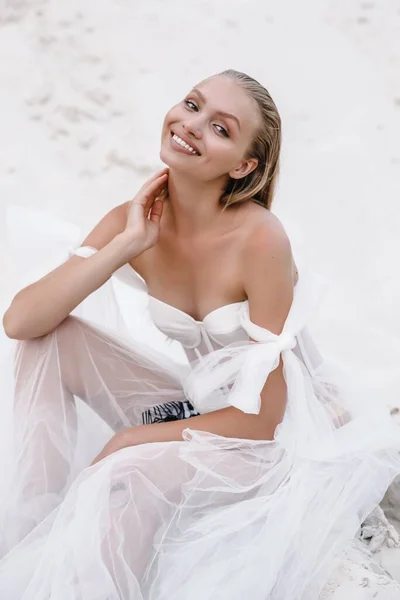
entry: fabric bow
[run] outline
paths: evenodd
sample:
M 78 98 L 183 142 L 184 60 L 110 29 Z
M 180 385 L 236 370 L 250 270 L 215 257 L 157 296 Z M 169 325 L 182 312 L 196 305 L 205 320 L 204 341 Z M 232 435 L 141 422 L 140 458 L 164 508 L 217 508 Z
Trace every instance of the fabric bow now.
M 241 325 L 248 334 L 252 341 L 234 343 L 210 353 L 200 359 L 187 378 L 184 384 L 185 395 L 190 399 L 198 411 L 202 414 L 228 406 L 234 406 L 248 414 L 259 414 L 261 406 L 261 393 L 269 374 L 278 367 L 281 355 L 284 366 L 284 373 L 289 389 L 294 380 L 302 387 L 302 372 L 299 359 L 293 351 L 297 344 L 297 335 L 305 326 L 309 318 L 314 312 L 319 302 L 324 283 L 309 270 L 304 269 L 295 288 L 293 301 L 281 334 L 277 335 L 266 329 L 250 321 L 248 302 L 244 304 L 240 317 Z

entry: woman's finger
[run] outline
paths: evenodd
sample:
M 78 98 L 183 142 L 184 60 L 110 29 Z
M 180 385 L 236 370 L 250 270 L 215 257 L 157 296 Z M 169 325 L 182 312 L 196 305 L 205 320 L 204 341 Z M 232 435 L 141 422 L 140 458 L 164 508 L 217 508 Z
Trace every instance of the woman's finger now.
M 163 186 L 160 191 L 153 195 L 153 198 L 147 202 L 145 206 L 143 208 L 144 213 L 147 218 L 150 218 L 151 212 L 153 208 L 154 204 L 157 200 L 162 202 L 165 200 L 166 196 L 166 187 L 164 184 L 164 188 Z
M 130 202 L 128 213 L 129 222 L 138 222 L 143 219 L 150 219 L 150 212 L 155 200 L 164 195 L 167 189 L 167 184 L 168 174 L 164 172 L 147 185 L 147 189 L 138 193 Z M 156 218 L 159 211 L 159 207 L 156 211 Z
M 168 173 L 164 173 L 159 176 L 155 179 L 148 183 L 145 188 L 141 189 L 138 193 L 136 197 L 137 198 L 141 198 L 150 194 L 155 190 L 162 184 L 167 181 L 168 177 Z
M 150 213 L 149 220 L 156 224 L 159 224 L 162 215 L 163 209 L 163 200 L 157 198 L 154 202 Z
M 156 197 L 160 195 L 160 192 L 167 182 L 168 176 L 166 173 L 151 183 L 138 197 L 134 199 L 134 201 L 143 205 L 146 212 L 146 209 L 150 208 Z
M 141 187 L 137 195 L 139 195 L 145 191 L 150 185 L 160 177 L 161 177 L 166 174 L 168 174 L 169 169 L 170 168 L 166 167 L 161 170 L 157 172 L 153 175 L 147 180 L 144 183 Z

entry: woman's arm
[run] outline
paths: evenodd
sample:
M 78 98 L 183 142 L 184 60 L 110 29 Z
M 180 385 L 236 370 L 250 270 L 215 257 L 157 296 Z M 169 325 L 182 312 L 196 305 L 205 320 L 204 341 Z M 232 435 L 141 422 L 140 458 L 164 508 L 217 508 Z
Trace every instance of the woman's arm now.
M 265 425 L 258 415 L 247 414 L 234 407 L 228 407 L 206 414 L 175 421 L 130 427 L 122 430 L 114 435 L 95 459 L 92 465 L 121 449 L 146 443 L 173 441 L 183 441 L 182 434 L 183 430 L 187 428 L 214 433 L 221 436 L 245 439 L 267 439 Z
M 134 199 L 113 209 L 104 217 L 82 243 L 94 247 L 100 251 L 87 259 L 74 256 L 39 280 L 20 291 L 15 297 L 3 318 L 4 330 L 10 338 L 22 340 L 40 337 L 52 331 L 87 297 L 107 281 L 116 270 L 157 242 L 158 228 L 162 210 L 162 202 L 156 199 L 166 183 L 167 175 L 165 169 L 146 182 Z
M 18 292 L 4 316 L 3 321 L 4 330 L 10 338 L 19 339 L 32 339 L 46 334 L 54 329 L 89 295 L 107 281 L 113 272 L 124 263 L 126 255 L 127 241 L 122 233 L 124 229 L 124 213 L 126 218 L 126 207 L 120 206 L 107 214 L 87 237 L 83 244 L 96 247 L 100 251 L 88 259 L 74 256 L 39 280 Z
M 182 441 L 182 431 L 187 428 L 214 433 L 221 436 L 248 439 L 273 439 L 276 427 L 282 420 L 285 411 L 287 390 L 283 374 L 282 358 L 278 367 L 270 373 L 261 394 L 261 408 L 259 414 L 247 414 L 234 407 L 228 407 L 184 420 L 138 426 L 126 429 L 114 435 L 103 450 L 96 458 L 93 464 L 120 449 L 149 442 Z M 293 262 L 290 242 L 279 223 L 271 225 L 262 225 L 247 241 L 243 257 L 244 284 L 249 303 L 250 318 L 252 322 L 276 334 L 281 333 L 293 300 Z
M 262 225 L 254 233 L 248 242 L 244 253 L 245 271 L 244 279 L 245 283 L 245 289 L 249 302 L 250 321 L 278 335 L 282 331 L 293 301 L 294 291 L 294 264 L 290 242 L 280 222 L 275 217 L 272 221 Z M 268 439 L 272 439 L 277 426 L 282 420 L 285 412 L 287 395 L 286 383 L 283 374 L 283 362 L 281 357 L 278 367 L 270 373 L 261 393 L 261 407 L 258 416 L 264 426 Z

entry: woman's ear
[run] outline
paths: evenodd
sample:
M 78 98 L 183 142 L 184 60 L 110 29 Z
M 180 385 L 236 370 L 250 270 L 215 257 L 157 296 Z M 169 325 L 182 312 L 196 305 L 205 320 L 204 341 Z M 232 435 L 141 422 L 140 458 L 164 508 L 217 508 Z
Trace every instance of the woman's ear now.
M 250 158 L 241 162 L 239 165 L 229 172 L 230 177 L 234 179 L 240 179 L 246 176 L 256 169 L 258 165 L 258 159 L 254 158 Z

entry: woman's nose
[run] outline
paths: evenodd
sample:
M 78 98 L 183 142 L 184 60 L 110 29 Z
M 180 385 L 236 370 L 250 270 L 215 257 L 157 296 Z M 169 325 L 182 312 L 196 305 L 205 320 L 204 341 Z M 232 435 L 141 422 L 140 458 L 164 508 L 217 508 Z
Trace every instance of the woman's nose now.
M 183 124 L 183 128 L 188 135 L 191 135 L 197 139 L 200 139 L 202 136 L 202 128 L 201 124 L 198 119 L 194 118 L 193 118 L 186 120 Z

